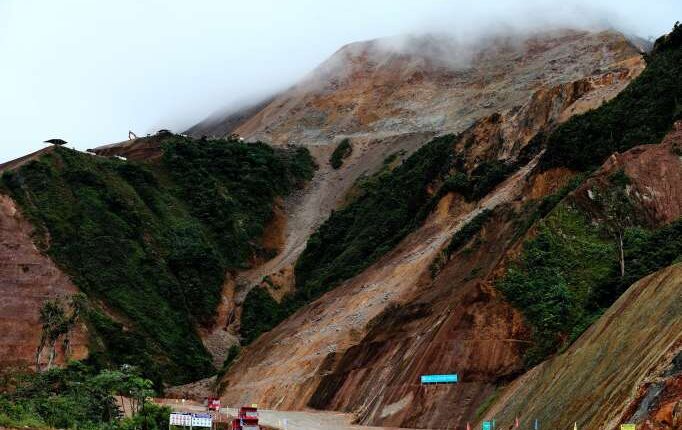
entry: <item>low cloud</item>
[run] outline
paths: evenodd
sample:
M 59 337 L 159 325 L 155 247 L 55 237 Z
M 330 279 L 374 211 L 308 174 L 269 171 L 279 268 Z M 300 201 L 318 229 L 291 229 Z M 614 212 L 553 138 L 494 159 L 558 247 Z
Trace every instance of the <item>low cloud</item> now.
M 125 139 L 130 128 L 141 135 L 163 127 L 180 131 L 218 110 L 229 111 L 244 106 L 291 86 L 344 45 L 355 41 L 388 37 L 385 42 L 395 49 L 419 49 L 419 35 L 427 33 L 448 38 L 452 43 L 426 55 L 458 61 L 466 58 L 466 49 L 474 41 L 495 35 L 563 28 L 614 28 L 646 38 L 665 33 L 682 14 L 679 0 L 647 1 L 571 1 L 557 6 L 556 2 L 496 0 L 462 1 L 431 0 L 315 1 L 311 0 L 232 2 L 214 0 L 187 2 L 178 0 L 114 1 L 65 0 L 58 2 L 35 0 L 4 0 L 0 6 L 0 52 L 4 61 L 0 73 L 0 92 L 3 96 L 0 118 L 4 133 L 0 139 L 0 162 L 40 148 L 46 138 L 61 137 L 82 149 Z

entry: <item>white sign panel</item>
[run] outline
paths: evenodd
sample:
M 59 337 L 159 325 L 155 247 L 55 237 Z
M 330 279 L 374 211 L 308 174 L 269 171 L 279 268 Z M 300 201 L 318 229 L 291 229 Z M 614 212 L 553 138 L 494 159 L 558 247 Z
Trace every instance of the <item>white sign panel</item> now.
M 192 414 L 188 413 L 171 413 L 170 418 L 170 425 L 183 426 L 192 426 Z
M 207 414 L 193 414 L 192 419 L 192 427 L 206 427 L 211 428 L 212 426 L 212 419 L 211 415 Z
M 211 415 L 207 414 L 178 413 L 177 413 L 171 413 L 170 418 L 170 425 L 192 427 L 203 427 L 212 428 L 212 419 Z

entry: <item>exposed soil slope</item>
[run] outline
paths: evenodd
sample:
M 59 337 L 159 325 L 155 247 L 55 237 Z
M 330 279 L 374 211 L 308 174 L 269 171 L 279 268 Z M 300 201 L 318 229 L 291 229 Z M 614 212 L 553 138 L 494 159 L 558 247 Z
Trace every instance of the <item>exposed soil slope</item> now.
M 398 49 L 386 40 L 358 43 L 343 48 L 293 89 L 278 96 L 266 107 L 236 130 L 248 139 L 261 139 L 275 143 L 300 142 L 309 148 L 320 167 L 308 187 L 284 200 L 284 245 L 274 258 L 239 275 L 234 303 L 225 302 L 224 314 L 234 315 L 230 323 L 220 322 L 208 335 L 207 344 L 219 338 L 232 343 L 239 328 L 240 304 L 248 292 L 256 283 L 266 287 L 274 297 L 281 298 L 293 285 L 293 266 L 310 235 L 344 201 L 344 197 L 358 179 L 374 173 L 388 155 L 399 152 L 405 157 L 422 145 L 436 132 L 461 131 L 485 117 L 473 130 L 467 156 L 472 164 L 481 159 L 512 159 L 537 132 L 613 97 L 642 71 L 644 64 L 638 52 L 620 35 L 609 32 L 594 34 L 568 31 L 554 34 L 543 34 L 522 42 L 507 40 L 490 41 L 473 53 L 447 40 L 429 37 L 409 41 L 407 48 Z M 339 170 L 330 169 L 328 160 L 335 143 L 349 135 L 355 151 Z M 424 46 L 441 50 L 449 62 L 433 61 L 414 46 Z M 201 134 L 220 134 L 217 128 L 196 126 L 192 131 Z M 373 122 L 360 118 L 369 112 L 380 119 Z M 427 116 L 437 112 L 446 119 L 435 121 Z M 323 110 L 328 120 L 316 121 Z M 252 133 L 250 127 L 263 128 Z
M 603 186 L 604 179 L 620 171 L 624 172 L 629 181 L 627 189 L 629 195 L 635 202 L 640 211 L 639 215 L 652 225 L 660 225 L 669 223 L 678 219 L 682 214 L 682 154 L 682 121 L 678 121 L 671 132 L 664 139 L 660 144 L 644 145 L 633 148 L 621 154 L 613 154 L 603 166 L 596 178 L 587 182 L 582 188 L 583 192 L 578 194 L 583 205 L 590 206 L 590 200 L 587 189 Z
M 677 264 L 647 277 L 634 284 L 583 336 L 564 353 L 536 367 L 510 385 L 485 415 L 486 419 L 495 418 L 502 428 L 511 428 L 516 415 L 526 427 L 537 417 L 543 428 L 569 428 L 576 420 L 581 428 L 597 428 L 612 429 L 622 422 L 628 422 L 627 406 L 638 397 L 638 387 L 652 382 L 663 371 L 670 367 L 672 361 L 682 349 L 682 296 L 679 289 L 682 284 L 682 265 Z M 676 428 L 671 426 L 655 428 Z
M 571 177 L 571 171 L 559 168 L 530 176 L 532 162 L 480 201 L 468 202 L 455 193 L 445 196 L 425 224 L 369 268 L 303 309 L 249 347 L 223 380 L 224 398 L 228 403 L 257 402 L 273 408 L 296 409 L 308 406 L 354 412 L 363 424 L 426 427 L 462 426 L 476 419 L 478 407 L 493 395 L 497 387 L 515 378 L 524 368 L 523 353 L 531 338 L 523 317 L 500 297 L 491 284 L 519 251 L 526 232 L 518 213 L 524 214 L 525 205 L 557 191 Z M 605 93 L 613 96 L 642 69 L 639 60 L 630 58 L 630 67 L 546 86 L 527 92 L 523 104 L 478 119 L 461 137 L 456 147 L 463 151 L 466 168 L 471 170 L 483 160 L 517 160 L 533 137 L 578 113 L 599 106 Z M 662 201 L 677 201 L 675 187 L 659 181 L 659 169 L 678 170 L 676 157 L 669 147 L 660 166 L 645 178 L 643 165 L 655 155 L 640 149 L 623 155 L 623 164 L 632 176 L 632 193 L 662 196 Z M 432 280 L 434 263 L 451 237 L 484 209 L 493 211 L 473 245 L 451 257 Z M 422 373 L 461 372 L 463 383 L 452 386 L 421 387 L 417 379 Z M 679 211 L 655 209 L 656 226 L 673 219 Z M 663 205 L 639 198 L 639 207 Z
M 67 298 L 79 292 L 68 276 L 61 271 L 50 258 L 39 251 L 34 244 L 32 238 L 33 227 L 22 215 L 14 201 L 6 195 L 0 194 L 0 352 L 0 366 L 22 363 L 33 365 L 41 334 L 40 310 L 46 299 Z M 65 357 L 65 351 L 58 345 L 55 363 L 62 364 L 69 359 L 81 359 L 88 355 L 87 337 L 83 326 L 78 325 L 72 336 L 70 357 Z M 48 354 L 43 352 L 40 364 L 44 366 L 48 358 Z
M 638 56 L 637 50 L 621 35 L 613 32 L 592 33 L 571 31 L 561 31 L 528 37 L 502 38 L 480 41 L 474 46 L 465 46 L 445 37 L 425 36 L 397 40 L 383 39 L 350 44 L 344 47 L 293 88 L 279 95 L 264 109 L 235 130 L 246 139 L 259 139 L 275 143 L 317 143 L 341 136 L 356 137 L 370 134 L 373 138 L 416 131 L 457 132 L 471 125 L 474 119 L 509 109 L 524 102 L 532 90 L 544 86 L 551 87 L 585 77 L 597 72 L 627 73 Z M 609 91 L 595 96 L 594 103 L 600 103 L 602 98 L 609 98 Z
M 529 165 L 507 181 L 482 202 L 479 208 L 458 200 L 447 203 L 426 222 L 425 226 L 406 238 L 398 247 L 361 274 L 300 311 L 248 348 L 240 361 L 234 364 L 226 378 L 227 388 L 222 395 L 227 404 L 256 402 L 267 407 L 294 409 L 305 407 L 324 374 L 330 371 L 335 354 L 340 354 L 361 340 L 369 322 L 393 303 L 400 303 L 419 292 L 421 278 L 425 275 L 435 254 L 462 225 L 486 208 L 493 208 L 516 196 L 523 184 L 522 177 L 530 170 Z

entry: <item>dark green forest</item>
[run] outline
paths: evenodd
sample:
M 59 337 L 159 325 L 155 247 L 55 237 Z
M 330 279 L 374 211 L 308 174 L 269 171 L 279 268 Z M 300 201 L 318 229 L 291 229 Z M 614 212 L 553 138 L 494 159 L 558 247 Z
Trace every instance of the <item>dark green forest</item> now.
M 137 364 L 158 386 L 162 382 L 177 383 L 195 380 L 216 372 L 194 328 L 212 321 L 226 271 L 245 268 L 250 257 L 269 253 L 259 245 L 259 239 L 271 215 L 274 198 L 289 192 L 312 176 L 313 162 L 306 149 L 276 150 L 262 143 L 248 144 L 236 141 L 197 141 L 169 134 L 163 141 L 163 156 L 159 162 L 143 163 L 93 156 L 61 148 L 3 176 L 2 183 L 37 228 L 37 241 L 72 278 L 78 287 L 94 301 L 103 301 L 107 309 L 96 306 L 89 308 L 87 321 L 96 334 L 90 359 L 102 365 Z M 122 316 L 127 325 L 132 322 L 132 330 L 124 329 L 123 322 L 113 320 L 109 315 L 110 310 Z

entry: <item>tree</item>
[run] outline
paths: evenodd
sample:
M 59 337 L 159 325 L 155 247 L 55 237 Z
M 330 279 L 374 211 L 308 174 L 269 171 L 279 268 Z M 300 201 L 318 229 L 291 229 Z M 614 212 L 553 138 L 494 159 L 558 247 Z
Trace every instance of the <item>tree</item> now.
M 60 301 L 58 300 L 46 300 L 43 305 L 40 311 L 40 320 L 42 327 L 40 342 L 36 354 L 36 371 L 40 372 L 40 361 L 41 355 L 45 347 L 48 346 L 50 353 L 46 369 L 50 369 L 55 353 L 55 344 L 63 329 L 66 317 L 64 309 Z
M 597 199 L 602 206 L 604 219 L 604 224 L 609 234 L 614 237 L 617 244 L 621 278 L 625 277 L 625 260 L 623 239 L 626 229 L 633 225 L 633 213 L 629 198 L 626 191 L 626 187 L 629 183 L 629 179 L 621 169 L 610 177 L 611 185 L 600 191 L 597 195 Z
M 130 413 L 134 416 L 144 411 L 146 399 L 154 395 L 153 382 L 140 376 L 138 369 L 136 367 L 128 365 L 124 365 L 118 370 L 105 370 L 95 377 L 92 384 L 112 396 L 117 396 L 125 414 L 125 399 L 129 400 L 131 407 Z
M 40 310 L 40 321 L 42 325 L 40 342 L 36 352 L 35 363 L 36 371 L 41 372 L 40 361 L 43 350 L 47 347 L 49 348 L 49 356 L 46 369 L 50 369 L 56 355 L 56 344 L 61 336 L 65 357 L 70 356 L 70 336 L 73 328 L 79 320 L 82 312 L 86 305 L 86 299 L 84 295 L 80 293 L 71 296 L 66 305 L 63 302 L 60 298 L 46 300 Z M 68 315 L 66 308 L 68 305 Z

